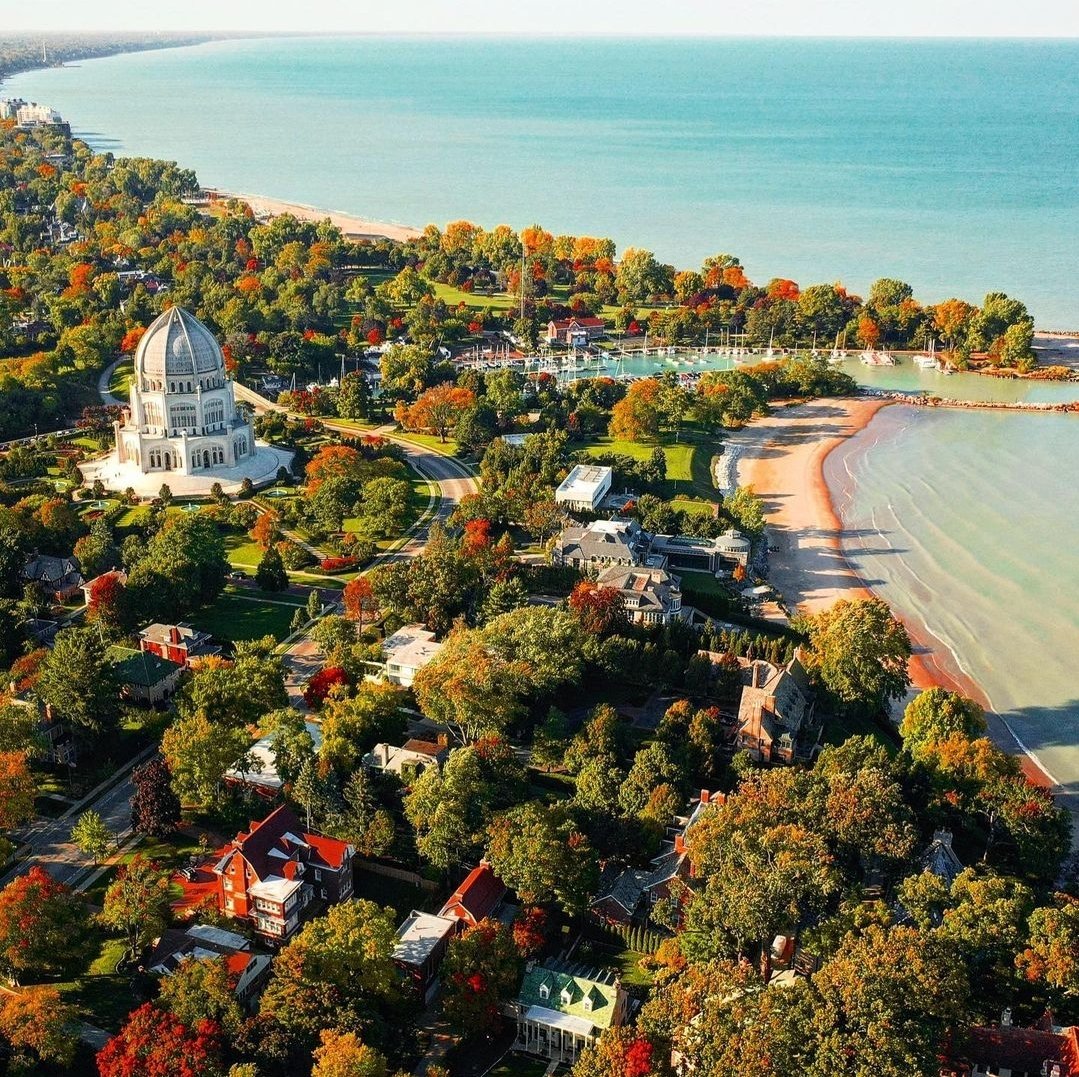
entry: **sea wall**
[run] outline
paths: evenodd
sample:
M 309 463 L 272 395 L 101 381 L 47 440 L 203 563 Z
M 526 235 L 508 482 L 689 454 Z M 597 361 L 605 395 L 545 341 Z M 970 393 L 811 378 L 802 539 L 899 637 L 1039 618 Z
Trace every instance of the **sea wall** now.
M 912 406 L 964 409 L 997 410 L 1033 412 L 1070 412 L 1079 413 L 1079 401 L 1067 402 L 1051 402 L 972 400 L 938 397 L 918 392 L 906 392 L 894 390 L 883 390 L 863 387 L 860 391 L 860 395 L 897 402 Z

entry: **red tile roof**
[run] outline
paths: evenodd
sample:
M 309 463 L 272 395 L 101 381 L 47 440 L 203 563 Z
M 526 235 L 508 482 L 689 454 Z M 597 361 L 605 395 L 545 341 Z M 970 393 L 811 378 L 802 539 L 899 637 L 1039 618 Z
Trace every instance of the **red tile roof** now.
M 985 1026 L 970 1028 L 957 1055 L 980 1067 L 1005 1068 L 1018 1073 L 1041 1073 L 1045 1061 L 1060 1063 L 1062 1077 L 1079 1077 L 1079 1041 L 1076 1027 L 1067 1028 L 1058 1033 L 1037 1028 L 1023 1028 L 1012 1026 Z
M 506 887 L 495 875 L 488 864 L 483 862 L 474 868 L 442 908 L 439 915 L 459 919 L 473 925 L 492 914 L 506 894 Z

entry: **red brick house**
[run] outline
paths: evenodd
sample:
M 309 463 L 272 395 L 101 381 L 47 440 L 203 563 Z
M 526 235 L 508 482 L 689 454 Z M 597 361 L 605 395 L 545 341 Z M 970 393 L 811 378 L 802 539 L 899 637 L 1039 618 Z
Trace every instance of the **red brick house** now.
M 476 926 L 481 920 L 494 915 L 507 893 L 507 889 L 484 860 L 470 873 L 444 905 L 438 915 L 459 921 L 459 929 Z
M 560 343 L 574 347 L 583 347 L 593 340 L 605 335 L 606 325 L 602 318 L 586 316 L 549 321 L 545 337 L 547 344 Z
M 218 852 L 209 870 L 216 878 L 217 905 L 221 913 L 251 923 L 257 933 L 268 941 L 282 942 L 288 939 L 299 925 L 307 908 L 313 904 L 332 905 L 350 898 L 353 891 L 352 861 L 355 850 L 350 844 L 303 829 L 295 814 L 286 806 L 281 806 L 260 822 L 252 822 L 248 832 L 240 834 Z
M 213 644 L 210 634 L 197 629 L 185 622 L 172 625 L 155 623 L 139 631 L 140 650 L 155 654 L 159 657 L 189 667 L 194 660 L 221 654 L 221 647 Z
M 1075 1027 L 1056 1027 L 1048 1013 L 1036 1027 L 1024 1028 L 1012 1025 L 1010 1011 L 1005 1011 L 1004 1019 L 1000 1025 L 972 1027 L 957 1035 L 946 1050 L 941 1070 L 942 1077 L 986 1077 L 1000 1075 L 1015 1077 L 1077 1077 L 1079 1073 L 1079 1030 Z

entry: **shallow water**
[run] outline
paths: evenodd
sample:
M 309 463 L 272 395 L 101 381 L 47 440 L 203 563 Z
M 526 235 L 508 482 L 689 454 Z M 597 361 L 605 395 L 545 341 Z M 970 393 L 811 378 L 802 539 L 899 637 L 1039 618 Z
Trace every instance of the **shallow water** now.
M 857 570 L 899 614 L 925 629 L 984 693 L 1020 739 L 1066 789 L 1079 791 L 1079 544 L 1075 543 L 1079 516 L 1079 415 L 947 411 L 891 406 L 880 411 L 868 427 L 828 456 L 824 472 L 848 537 L 845 548 Z

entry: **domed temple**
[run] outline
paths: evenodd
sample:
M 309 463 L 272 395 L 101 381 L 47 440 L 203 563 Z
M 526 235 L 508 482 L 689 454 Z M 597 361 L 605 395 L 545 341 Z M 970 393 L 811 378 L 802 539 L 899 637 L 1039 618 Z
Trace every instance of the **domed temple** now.
M 257 484 L 272 481 L 280 467 L 290 465 L 291 454 L 256 441 L 249 415 L 235 404 L 234 384 L 226 375 L 223 352 L 210 330 L 189 312 L 174 306 L 159 316 L 147 329 L 137 347 L 127 406 L 121 420 L 115 423 L 116 448 L 109 457 L 82 466 L 85 481 L 97 479 L 114 488 L 132 486 L 139 494 L 156 494 L 163 481 L 177 494 L 205 493 L 217 481 L 227 491 L 247 478 Z

